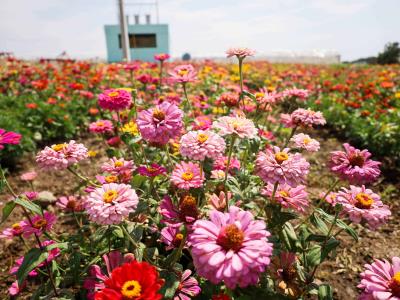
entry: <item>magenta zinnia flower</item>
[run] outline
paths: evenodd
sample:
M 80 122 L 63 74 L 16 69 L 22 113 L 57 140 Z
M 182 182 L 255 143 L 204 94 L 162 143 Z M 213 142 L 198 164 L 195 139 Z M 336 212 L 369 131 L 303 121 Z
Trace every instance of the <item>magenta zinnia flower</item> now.
M 320 147 L 320 143 L 317 140 L 310 138 L 310 136 L 306 134 L 300 133 L 296 135 L 294 135 L 291 139 L 291 140 L 294 144 L 295 148 L 305 149 L 306 150 L 310 152 L 314 152 L 318 151 Z
M 235 56 L 239 59 L 243 59 L 248 56 L 252 56 L 256 53 L 254 50 L 247 48 L 229 48 L 226 52 L 228 58 Z
M 105 133 L 114 131 L 113 130 L 113 125 L 111 121 L 107 120 L 98 120 L 98 121 L 90 123 L 89 125 L 89 129 L 91 132 L 104 134 Z
M 118 158 L 114 157 L 105 162 L 101 167 L 102 172 L 107 172 L 111 174 L 118 175 L 130 173 L 132 173 L 134 169 L 134 165 L 133 161 L 129 160 L 128 161 L 123 158 Z
M 198 282 L 195 278 L 190 276 L 192 273 L 192 271 L 188 269 L 183 272 L 181 276 L 180 282 L 174 296 L 173 300 L 189 300 L 193 297 L 197 296 L 201 291 L 201 289 L 199 286 Z
M 0 150 L 2 150 L 3 149 L 5 144 L 19 144 L 22 137 L 22 135 L 18 133 L 12 132 L 7 132 L 4 129 L 0 128 Z
M 181 189 L 189 190 L 191 188 L 198 188 L 202 186 L 204 179 L 204 174 L 201 173 L 199 165 L 191 162 L 182 162 L 176 165 L 171 175 L 171 180 L 174 185 Z
M 162 62 L 170 58 L 170 55 L 165 53 L 162 53 L 154 55 L 154 59 L 159 61 Z
M 74 212 L 81 211 L 85 208 L 83 207 L 85 199 L 79 196 L 62 196 L 57 200 L 56 205 L 62 209 L 66 211 L 70 211 Z
M 11 227 L 4 229 L 0 235 L 0 238 L 11 239 L 12 239 L 17 236 L 19 236 L 23 233 L 23 229 L 25 225 L 25 221 L 21 221 L 21 222 L 14 223 Z
M 282 150 L 278 147 L 274 146 L 272 149 L 268 149 L 264 152 L 259 152 L 256 161 L 256 173 L 266 183 L 270 183 L 274 185 L 277 181 L 280 184 L 287 184 L 294 187 L 305 182 L 310 166 L 308 162 L 298 153 L 293 154 L 289 153 L 289 147 Z
M 138 116 L 137 123 L 143 139 L 152 143 L 156 143 L 164 145 L 168 143 L 169 140 L 174 138 L 178 136 L 183 126 L 182 117 L 183 119 L 183 113 L 176 105 L 166 102 L 164 102 L 151 109 L 141 111 Z
M 138 197 L 134 189 L 132 189 L 129 185 L 123 184 L 109 183 L 111 184 L 106 184 L 90 193 L 85 203 L 85 207 L 90 219 L 96 223 L 101 224 L 118 224 L 122 222 L 124 218 L 128 217 L 129 213 L 135 211 L 138 203 Z
M 359 300 L 398 300 L 400 299 L 400 257 L 393 257 L 390 262 L 386 260 L 376 260 L 371 264 L 366 264 L 365 267 L 366 270 L 360 274 L 361 282 L 358 286 L 358 288 L 363 289 L 363 294 L 359 296 Z
M 380 162 L 375 161 L 370 159 L 371 153 L 367 149 L 361 150 L 357 149 L 353 147 L 347 143 L 343 144 L 345 152 L 341 151 L 335 151 L 331 153 L 331 159 L 330 163 L 331 171 L 335 173 L 343 179 L 347 180 L 351 183 L 355 183 L 359 184 L 364 183 L 369 183 L 375 181 L 380 174 Z
M 155 163 L 153 163 L 149 166 L 139 166 L 137 170 L 140 175 L 150 177 L 155 177 L 161 175 L 165 175 L 167 171 L 166 168 L 163 167 Z
M 106 90 L 98 96 L 98 103 L 101 108 L 106 109 L 112 111 L 116 111 L 128 108 L 131 104 L 132 102 L 132 98 L 131 94 L 127 91 L 123 89 L 109 89 L 107 90 Z
M 293 209 L 301 213 L 304 213 L 309 204 L 308 195 L 305 189 L 306 187 L 303 185 L 299 185 L 295 187 L 292 187 L 286 184 L 278 185 L 277 191 L 274 196 L 274 201 L 278 202 L 282 207 L 287 208 Z M 275 186 L 271 183 L 269 183 L 262 189 L 261 194 L 270 198 L 272 195 Z
M 162 223 L 171 224 L 178 227 L 183 223 L 187 225 L 193 223 L 198 217 L 200 212 L 197 206 L 197 202 L 195 198 L 189 194 L 184 196 L 181 198 L 178 206 L 175 206 L 172 202 L 171 198 L 169 196 L 165 196 L 161 202 L 159 208 L 159 212 L 163 218 L 161 221 Z
M 53 145 L 50 147 L 46 146 L 45 149 L 39 152 L 36 157 L 36 161 L 41 168 L 48 169 L 53 169 L 57 170 L 61 169 L 65 169 L 71 165 L 76 163 L 88 157 L 88 150 L 83 144 L 79 144 L 72 140 L 67 144 L 67 143 Z
M 167 245 L 166 250 L 170 250 L 176 248 L 178 248 L 183 240 L 184 236 L 180 229 L 180 224 L 178 223 L 176 224 L 170 224 L 165 227 L 161 230 L 161 241 L 165 244 Z
M 223 281 L 229 289 L 234 289 L 237 285 L 244 287 L 257 284 L 260 274 L 264 272 L 266 267 L 270 262 L 270 257 L 272 254 L 272 244 L 268 242 L 269 232 L 265 229 L 266 225 L 263 221 L 254 220 L 253 216 L 250 212 L 244 211 L 235 206 L 231 206 L 228 213 L 224 213 L 214 210 L 210 212 L 210 220 L 197 220 L 193 226 L 193 232 L 189 235 L 189 239 L 192 249 L 192 256 L 194 264 L 199 275 L 204 277 L 213 283 L 217 284 Z
M 171 71 L 169 73 L 171 77 L 171 80 L 175 82 L 182 83 L 192 82 L 196 80 L 197 73 L 192 65 L 188 64 L 189 65 L 181 65 L 177 66 Z
M 359 187 L 351 185 L 349 189 L 343 188 L 338 193 L 335 201 L 343 206 L 343 212 L 348 215 L 350 220 L 355 223 L 359 223 L 364 220 L 371 229 L 375 229 L 386 222 L 391 213 L 387 205 L 384 205 L 380 199 L 380 196 L 364 186 Z
M 222 136 L 234 134 L 241 138 L 255 138 L 257 134 L 257 130 L 252 120 L 239 116 L 223 116 L 213 123 L 213 127 L 219 130 L 219 134 Z
M 181 137 L 180 144 L 180 151 L 183 156 L 193 160 L 203 161 L 206 158 L 216 159 L 224 153 L 225 149 L 225 143 L 224 139 L 215 133 L 211 131 L 206 131 L 200 130 L 198 131 L 191 131 Z
M 49 212 L 45 211 L 42 217 L 42 215 L 36 215 L 31 218 L 31 223 L 27 221 L 22 222 L 23 228 L 23 235 L 25 238 L 30 236 L 33 234 L 35 234 L 39 236 L 45 232 L 46 231 L 50 231 L 52 228 L 57 219 L 55 215 Z

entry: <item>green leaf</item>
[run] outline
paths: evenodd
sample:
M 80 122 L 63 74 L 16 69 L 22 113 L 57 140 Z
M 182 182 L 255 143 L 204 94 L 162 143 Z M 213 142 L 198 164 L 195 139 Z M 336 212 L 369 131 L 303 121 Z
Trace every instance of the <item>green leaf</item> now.
M 30 211 L 35 213 L 39 215 L 42 215 L 42 211 L 40 207 L 34 203 L 25 199 L 21 198 L 16 198 L 14 201 L 15 203 L 20 205 L 24 207 Z
M 317 215 L 316 214 L 312 214 L 310 217 L 310 222 L 320 231 L 326 236 L 329 230 L 327 226 L 323 220 Z
M 319 286 L 318 291 L 318 299 L 321 300 L 332 300 L 333 298 L 333 292 L 331 286 L 327 284 L 323 284 Z
M 287 222 L 283 225 L 283 229 L 280 234 L 280 238 L 281 238 L 285 245 L 288 250 L 295 251 L 296 249 L 296 243 L 298 240 L 297 236 L 292 225 L 288 222 Z
M 320 263 L 322 261 L 321 258 L 321 246 L 319 245 L 314 245 L 307 251 L 306 256 L 307 264 L 309 267 L 313 267 Z
M 339 219 L 337 219 L 336 224 L 339 227 L 343 229 L 356 241 L 358 241 L 358 235 L 355 230 L 348 225 L 346 223 Z
M 1 223 L 3 223 L 9 216 L 15 207 L 16 205 L 17 204 L 13 201 L 8 201 L 3 208 L 2 212 L 2 216 Z
M 171 299 L 174 297 L 176 289 L 178 288 L 180 282 L 179 280 L 173 272 L 163 271 L 160 273 L 161 277 L 166 281 L 160 291 L 161 294 L 163 294 L 165 299 Z
M 30 272 L 45 260 L 48 256 L 48 252 L 42 250 L 38 248 L 33 248 L 25 255 L 22 263 L 16 274 L 18 281 L 19 286 L 21 286 L 28 274 Z

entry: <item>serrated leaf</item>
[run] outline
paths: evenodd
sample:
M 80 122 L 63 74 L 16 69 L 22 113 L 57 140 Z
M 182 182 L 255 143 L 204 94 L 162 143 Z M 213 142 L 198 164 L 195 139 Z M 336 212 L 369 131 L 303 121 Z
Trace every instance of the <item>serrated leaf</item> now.
M 15 203 L 24 207 L 30 211 L 33 212 L 38 215 L 42 215 L 42 211 L 40 207 L 34 203 L 28 200 L 21 198 L 16 198 L 14 201 Z
M 16 274 L 19 286 L 21 286 L 23 282 L 29 273 L 30 272 L 45 260 L 48 256 L 48 252 L 40 250 L 39 248 L 33 248 L 25 255 L 23 261 Z
M 1 223 L 3 223 L 7 219 L 14 209 L 16 205 L 17 204 L 13 201 L 9 201 L 11 202 L 7 202 L 3 208 L 2 212 L 2 216 Z

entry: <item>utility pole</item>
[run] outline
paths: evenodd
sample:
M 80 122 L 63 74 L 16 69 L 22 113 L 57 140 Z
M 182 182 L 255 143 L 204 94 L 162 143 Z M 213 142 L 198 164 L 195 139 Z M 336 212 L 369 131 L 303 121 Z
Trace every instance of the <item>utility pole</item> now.
M 127 20 L 125 16 L 124 7 L 124 1 L 122 0 L 118 0 L 119 9 L 120 27 L 121 36 L 121 40 L 123 55 L 123 60 L 126 62 L 130 62 L 131 58 L 130 57 L 130 49 L 128 31 L 127 24 Z

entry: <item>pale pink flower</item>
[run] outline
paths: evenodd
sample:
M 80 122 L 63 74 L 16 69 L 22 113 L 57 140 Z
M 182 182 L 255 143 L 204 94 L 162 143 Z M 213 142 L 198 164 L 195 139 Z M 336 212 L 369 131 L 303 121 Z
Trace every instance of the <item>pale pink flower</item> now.
M 285 97 L 293 97 L 297 98 L 301 100 L 305 100 L 309 95 L 309 91 L 305 89 L 291 88 L 293 89 L 287 89 L 282 92 L 282 96 Z
M 170 139 L 173 139 L 179 135 L 183 127 L 183 124 L 182 120 L 183 116 L 183 112 L 176 105 L 166 102 L 164 102 L 151 109 L 141 111 L 138 116 L 137 123 L 139 129 L 143 139 L 152 143 L 156 143 L 164 145 L 167 144 Z
M 75 212 L 84 210 L 84 204 L 85 198 L 83 198 L 79 196 L 62 196 L 57 200 L 56 205 L 62 209 L 66 211 L 70 211 Z
M 193 160 L 203 161 L 206 158 L 215 159 L 219 157 L 224 153 L 226 145 L 224 139 L 217 134 L 211 131 L 206 131 L 200 130 L 198 131 L 191 131 L 182 136 L 180 142 L 180 151 L 183 156 Z
M 96 223 L 106 225 L 122 223 L 123 219 L 128 217 L 130 213 L 135 211 L 139 201 L 136 192 L 129 185 L 123 184 L 109 183 L 111 184 L 106 184 L 90 193 L 85 203 L 85 207 L 90 219 Z
M 219 130 L 219 134 L 222 136 L 234 134 L 241 138 L 254 138 L 257 134 L 257 130 L 252 120 L 239 116 L 223 116 L 213 123 L 213 128 Z
M 204 177 L 204 172 L 201 172 L 199 165 L 191 162 L 182 162 L 176 165 L 171 175 L 171 180 L 174 185 L 181 189 L 189 190 L 191 188 L 198 188 L 203 185 Z
M 293 209 L 303 214 L 308 206 L 309 206 L 308 193 L 307 193 L 304 185 L 299 185 L 295 187 L 292 187 L 286 184 L 279 184 L 274 197 L 274 201 L 278 202 L 282 207 L 286 208 Z M 274 186 L 272 183 L 268 183 L 261 191 L 261 194 L 268 197 L 269 199 L 272 197 Z
M 197 220 L 192 227 L 193 231 L 189 236 L 189 241 L 192 247 L 191 251 L 194 264 L 199 275 L 204 277 L 209 280 L 214 284 L 218 284 L 222 282 L 230 289 L 234 289 L 237 285 L 242 288 L 251 285 L 256 285 L 261 274 L 265 271 L 265 267 L 270 263 L 270 258 L 272 254 L 272 244 L 267 241 L 270 234 L 266 229 L 264 221 L 254 220 L 253 216 L 250 212 L 242 210 L 235 206 L 231 206 L 228 213 L 224 213 L 214 210 L 210 212 L 210 220 Z
M 57 144 L 50 147 L 46 146 L 45 149 L 39 152 L 36 157 L 36 161 L 42 169 L 53 169 L 55 170 L 64 169 L 88 157 L 88 151 L 86 147 L 82 144 L 76 143 L 73 139 L 69 143 Z
M 371 264 L 365 264 L 365 271 L 360 274 L 361 280 L 360 284 L 356 286 L 364 291 L 358 298 L 360 300 L 400 300 L 400 257 L 393 257 L 390 262 L 386 260 L 381 260 L 377 259 Z
M 105 172 L 115 175 L 119 175 L 124 174 L 131 173 L 135 170 L 134 164 L 132 160 L 126 160 L 123 158 L 119 158 L 113 157 L 107 161 L 102 164 L 101 169 L 104 173 Z
M 34 171 L 30 171 L 25 173 L 24 173 L 20 176 L 21 180 L 26 181 L 31 181 L 35 180 L 38 174 L 36 174 L 38 173 Z
M 42 217 L 42 215 L 36 215 L 32 217 L 31 216 L 31 220 L 32 224 L 26 220 L 22 223 L 23 227 L 23 236 L 26 238 L 34 234 L 38 235 L 39 236 L 43 234 L 43 233 L 51 230 L 57 219 L 57 217 L 53 214 L 49 212 L 45 211 Z
M 309 163 L 298 153 L 293 154 L 289 153 L 289 147 L 282 150 L 278 147 L 274 146 L 272 149 L 268 149 L 264 152 L 259 152 L 256 161 L 256 174 L 266 183 L 270 183 L 274 185 L 277 181 L 280 184 L 287 184 L 293 187 L 295 187 L 300 184 L 304 183 L 309 172 Z
M 208 199 L 208 202 L 211 207 L 219 211 L 224 211 L 228 203 L 232 197 L 232 193 L 230 192 L 225 193 L 224 191 L 220 191 L 219 196 L 215 194 L 210 195 Z
M 90 123 L 89 125 L 89 129 L 91 132 L 104 134 L 105 133 L 113 132 L 113 125 L 111 121 L 107 120 L 98 120 L 98 121 Z
M 272 105 L 276 104 L 282 100 L 282 94 L 278 92 L 274 91 L 270 92 L 267 89 L 263 88 L 264 89 L 260 89 L 260 91 L 254 94 L 258 103 L 261 104 L 259 108 L 265 109 L 270 109 Z
M 343 206 L 343 213 L 347 215 L 352 222 L 357 223 L 364 221 L 367 223 L 368 227 L 374 230 L 381 225 L 386 223 L 391 213 L 388 206 L 383 204 L 380 198 L 380 196 L 364 186 L 359 187 L 351 185 L 349 189 L 343 188 L 339 191 L 335 201 Z
M 201 292 L 201 288 L 199 286 L 198 282 L 195 278 L 190 276 L 192 273 L 192 271 L 188 269 L 183 272 L 181 276 L 180 282 L 174 296 L 173 300 L 189 300 L 193 297 L 197 296 Z
M 236 47 L 238 48 L 229 48 L 226 52 L 227 57 L 229 58 L 235 56 L 239 59 L 243 59 L 248 56 L 254 56 L 255 52 L 256 53 L 254 50 L 247 48 L 242 48 Z
M 314 152 L 318 151 L 320 147 L 320 143 L 317 140 L 310 138 L 310 136 L 306 134 L 301 133 L 294 135 L 291 139 L 291 140 L 294 144 L 295 148 L 305 149 L 306 150 L 310 152 Z
M 308 109 L 298 108 L 289 115 L 285 114 L 281 114 L 281 122 L 287 127 L 291 127 L 291 128 L 299 126 L 307 127 L 311 127 L 319 125 L 325 125 L 326 121 L 322 113 L 318 111 L 316 112 L 310 109 Z
M 215 170 L 221 170 L 225 172 L 228 164 L 228 156 L 222 156 L 220 157 L 214 161 L 213 168 Z M 240 162 L 236 157 L 232 156 L 230 161 L 228 171 L 232 174 L 240 169 Z
M 343 179 L 347 180 L 351 183 L 369 183 L 375 181 L 379 177 L 380 173 L 380 162 L 370 159 L 371 153 L 367 149 L 361 150 L 357 149 L 353 147 L 347 143 L 343 144 L 345 152 L 341 151 L 335 151 L 331 153 L 331 158 L 330 163 L 331 171 L 333 172 Z
M 197 73 L 192 65 L 188 64 L 189 65 L 182 65 L 176 66 L 173 70 L 169 72 L 170 77 L 171 75 L 171 80 L 175 82 L 182 83 L 192 82 L 196 80 L 197 74 Z

